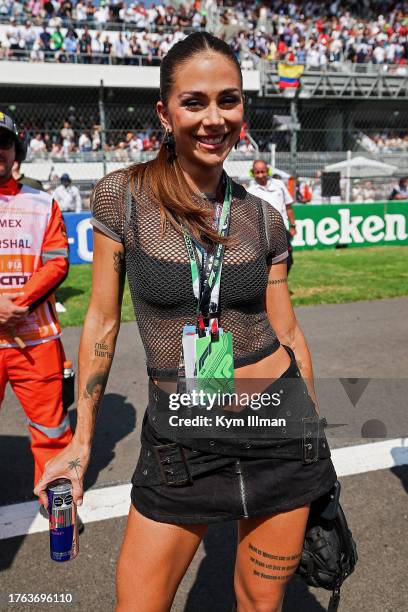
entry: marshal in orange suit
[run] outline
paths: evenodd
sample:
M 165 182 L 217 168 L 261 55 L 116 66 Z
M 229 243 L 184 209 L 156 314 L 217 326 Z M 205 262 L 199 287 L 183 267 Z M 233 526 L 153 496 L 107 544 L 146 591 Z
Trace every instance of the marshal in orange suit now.
M 68 245 L 65 227 L 58 204 L 46 193 L 18 183 L 12 177 L 12 167 L 15 160 L 23 160 L 26 154 L 24 142 L 12 118 L 0 112 L 0 406 L 3 400 L 6 383 L 10 383 L 26 414 L 35 464 L 34 484 L 38 481 L 47 461 L 62 450 L 71 441 L 72 435 L 67 414 L 63 407 L 62 396 L 62 376 L 64 353 L 60 338 L 61 331 L 55 312 L 54 291 L 68 274 Z

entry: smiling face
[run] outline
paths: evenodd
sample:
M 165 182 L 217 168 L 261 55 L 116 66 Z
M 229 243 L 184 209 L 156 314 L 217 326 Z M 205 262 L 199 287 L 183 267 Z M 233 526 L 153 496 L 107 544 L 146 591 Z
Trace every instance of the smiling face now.
M 256 182 L 262 186 L 266 186 L 268 179 L 268 168 L 267 164 L 263 161 L 259 160 L 253 164 L 253 175 Z
M 174 74 L 173 84 L 167 100 L 158 102 L 157 109 L 162 125 L 174 134 L 177 157 L 183 169 L 193 175 L 205 169 L 220 168 L 232 148 L 238 140 L 243 119 L 243 98 L 240 75 L 237 68 L 231 60 L 219 53 L 209 51 L 196 54 L 189 60 L 181 64 Z

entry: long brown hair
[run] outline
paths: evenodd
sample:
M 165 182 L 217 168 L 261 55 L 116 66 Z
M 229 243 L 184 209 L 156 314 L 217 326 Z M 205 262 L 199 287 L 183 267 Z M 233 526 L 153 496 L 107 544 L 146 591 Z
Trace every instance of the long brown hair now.
M 212 225 L 212 211 L 203 207 L 199 194 L 193 191 L 186 180 L 176 155 L 170 155 L 163 140 L 155 159 L 145 163 L 137 164 L 130 168 L 131 178 L 131 185 L 134 196 L 137 197 L 137 191 L 143 186 L 149 196 L 160 208 L 163 233 L 168 222 L 178 231 L 181 232 L 180 223 L 186 226 L 192 235 L 200 241 L 225 242 L 227 239 L 221 239 Z M 210 51 L 221 54 L 232 61 L 239 73 L 242 88 L 242 75 L 239 63 L 228 44 L 212 35 L 206 32 L 195 32 L 174 45 L 163 59 L 161 63 L 160 74 L 160 97 L 163 103 L 167 104 L 171 89 L 173 85 L 175 72 L 183 63 L 189 61 L 193 55 Z

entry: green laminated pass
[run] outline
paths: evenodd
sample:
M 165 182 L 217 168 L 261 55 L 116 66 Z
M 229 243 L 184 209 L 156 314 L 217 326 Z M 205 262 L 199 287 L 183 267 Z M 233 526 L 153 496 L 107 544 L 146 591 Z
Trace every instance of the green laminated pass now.
M 216 393 L 220 392 L 225 393 L 232 393 L 234 390 L 234 366 L 233 351 L 232 332 L 223 332 L 217 341 L 212 341 L 210 336 L 196 339 L 195 374 L 198 385 L 198 389 L 207 392 Z

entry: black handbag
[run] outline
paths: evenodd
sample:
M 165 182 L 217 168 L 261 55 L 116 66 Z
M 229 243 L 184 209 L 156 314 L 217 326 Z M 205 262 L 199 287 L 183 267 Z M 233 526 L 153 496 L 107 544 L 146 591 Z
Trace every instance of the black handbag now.
M 337 496 L 334 506 L 327 510 L 327 495 L 312 503 L 306 530 L 304 545 L 299 566 L 296 571 L 306 582 L 310 586 L 323 588 L 332 591 L 328 608 L 328 612 L 337 612 L 340 601 L 340 588 L 345 579 L 353 573 L 358 559 L 356 544 L 353 538 Z M 338 494 L 340 489 L 337 482 Z

